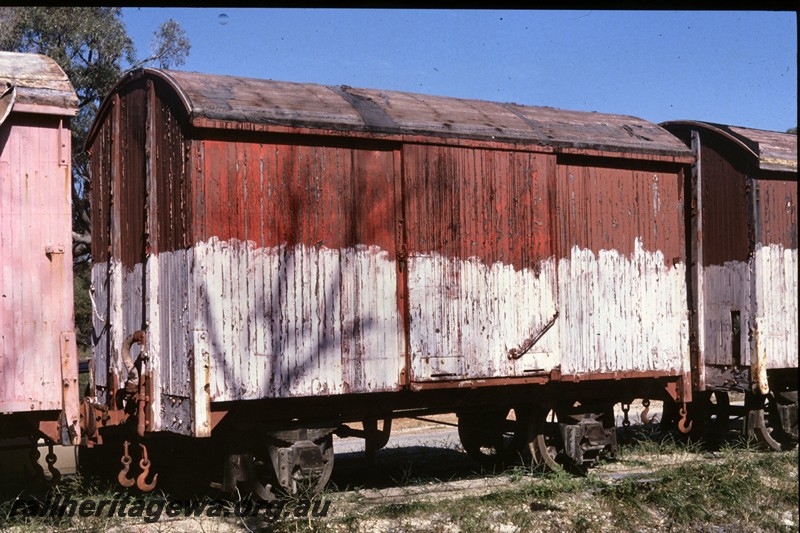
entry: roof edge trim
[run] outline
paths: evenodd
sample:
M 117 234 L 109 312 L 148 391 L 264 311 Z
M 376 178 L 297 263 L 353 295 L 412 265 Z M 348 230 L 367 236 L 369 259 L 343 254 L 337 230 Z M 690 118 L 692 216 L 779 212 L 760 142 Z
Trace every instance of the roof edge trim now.
M 175 80 L 167 73 L 161 69 L 151 68 L 140 68 L 126 71 L 108 93 L 101 104 L 96 115 L 84 145 L 84 150 L 88 150 L 93 143 L 95 137 L 100 123 L 107 113 L 114 95 L 123 87 L 148 75 L 162 79 L 165 82 L 173 89 L 180 99 L 183 105 L 188 119 L 191 121 L 193 110 L 193 105 L 189 97 Z
M 678 120 L 674 121 L 668 121 L 658 124 L 667 129 L 671 126 L 695 127 L 704 129 L 717 134 L 741 148 L 747 155 L 755 160 L 756 165 L 759 165 L 760 159 L 760 155 L 738 137 L 715 124 L 701 121 L 683 120 Z
M 7 83 L 7 87 L 0 95 L 0 125 L 2 125 L 13 109 L 16 99 L 16 86 L 9 83 Z

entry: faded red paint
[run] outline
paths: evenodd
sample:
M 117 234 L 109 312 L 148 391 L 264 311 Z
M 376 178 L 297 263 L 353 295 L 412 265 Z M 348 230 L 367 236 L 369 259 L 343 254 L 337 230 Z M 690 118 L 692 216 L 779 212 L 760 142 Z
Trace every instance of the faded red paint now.
M 359 146 L 320 146 L 279 142 L 255 142 L 243 137 L 237 140 L 208 140 L 197 144 L 203 166 L 202 178 L 197 181 L 197 204 L 204 206 L 197 219 L 198 240 L 210 239 L 250 241 L 259 247 L 300 244 L 334 249 L 363 244 L 376 245 L 394 255 L 395 248 L 394 193 L 394 168 L 396 155 L 390 144 L 376 150 Z
M 741 156 L 730 156 L 730 149 L 726 150 L 716 137 L 703 137 L 701 166 L 702 170 L 703 265 L 722 265 L 729 261 L 746 261 L 751 248 L 748 238 L 749 199 L 745 168 Z
M 628 255 L 633 252 L 635 240 L 639 237 L 646 251 L 660 251 L 669 265 L 685 261 L 683 215 L 683 174 L 680 167 L 654 162 L 632 162 L 563 156 L 558 158 L 556 188 L 559 237 L 559 257 L 568 257 L 573 246 L 593 251 L 612 250 Z
M 552 173 L 553 155 L 528 152 L 490 151 L 480 149 L 422 145 L 406 145 L 403 150 L 404 186 L 408 254 L 436 253 L 446 257 L 461 259 L 477 258 L 488 266 L 498 262 L 519 268 L 539 269 L 539 263 L 554 254 L 551 232 L 552 226 L 548 178 Z
M 150 205 L 151 221 L 150 239 L 151 243 L 151 253 L 187 248 L 193 241 L 193 229 L 192 220 L 193 208 L 190 178 L 189 142 L 184 135 L 185 120 L 181 113 L 180 103 L 172 90 L 159 80 L 148 80 L 147 111 L 150 123 L 147 129 L 146 151 L 152 152 L 153 156 L 145 159 L 150 166 L 147 170 L 155 183 Z
M 721 265 L 728 261 L 746 261 L 757 245 L 781 244 L 790 249 L 797 249 L 797 135 L 699 122 L 677 121 L 665 123 L 665 127 L 690 145 L 692 129 L 701 133 L 699 168 L 702 175 L 702 262 L 704 266 Z
M 797 249 L 798 245 L 797 207 L 798 197 L 798 184 L 796 176 L 794 180 L 782 179 L 764 179 L 758 180 L 757 225 L 758 226 L 756 241 L 764 245 L 777 244 L 782 245 L 788 249 Z
M 145 158 L 146 122 L 140 119 L 147 116 L 146 101 L 146 89 L 141 82 L 127 87 L 120 95 L 120 103 L 119 114 L 120 118 L 118 143 L 121 149 L 119 153 L 119 166 L 118 197 L 122 210 L 118 222 L 120 226 L 120 247 L 122 264 L 128 268 L 143 261 L 145 254 L 145 203 L 148 193 L 146 179 Z

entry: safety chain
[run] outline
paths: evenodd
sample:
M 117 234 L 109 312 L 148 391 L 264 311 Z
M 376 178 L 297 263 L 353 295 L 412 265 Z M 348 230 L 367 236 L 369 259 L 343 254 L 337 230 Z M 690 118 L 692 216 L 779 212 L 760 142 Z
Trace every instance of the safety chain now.
M 630 428 L 631 424 L 629 418 L 630 403 L 622 403 L 621 407 L 623 414 L 623 420 L 622 424 L 624 433 L 624 438 L 626 443 L 630 443 L 631 439 L 631 433 Z

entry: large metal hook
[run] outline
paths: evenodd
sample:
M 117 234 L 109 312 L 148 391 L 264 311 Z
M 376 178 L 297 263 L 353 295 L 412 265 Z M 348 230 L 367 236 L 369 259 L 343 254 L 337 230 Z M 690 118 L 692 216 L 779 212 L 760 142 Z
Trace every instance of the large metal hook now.
M 158 474 L 154 474 L 151 484 L 146 483 L 146 479 L 149 474 L 149 470 L 151 463 L 149 460 L 146 446 L 140 443 L 139 445 L 142 449 L 143 456 L 139 463 L 139 465 L 142 470 L 136 481 L 137 487 L 144 492 L 152 491 L 156 487 Z
M 645 425 L 649 424 L 652 420 L 652 418 L 648 418 L 650 402 L 649 399 L 645 399 L 641 402 L 644 408 L 640 415 L 641 424 Z
M 680 410 L 680 415 L 681 417 L 678 423 L 678 428 L 680 432 L 684 434 L 687 434 L 692 431 L 693 421 L 689 421 L 687 425 L 687 414 L 685 401 Z
M 133 478 L 129 478 L 128 474 L 132 460 L 129 454 L 129 442 L 124 440 L 124 453 L 121 459 L 123 466 L 122 470 L 118 473 L 118 482 L 123 486 L 127 488 L 131 487 L 135 484 L 135 480 Z

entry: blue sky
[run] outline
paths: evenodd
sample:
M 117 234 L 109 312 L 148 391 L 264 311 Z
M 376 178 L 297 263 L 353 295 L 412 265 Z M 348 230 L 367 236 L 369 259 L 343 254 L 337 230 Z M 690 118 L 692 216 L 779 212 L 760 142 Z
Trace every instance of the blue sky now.
M 570 109 L 632 115 L 656 122 L 677 119 L 694 119 L 780 131 L 797 125 L 797 20 L 794 12 L 547 11 L 324 9 L 124 8 L 123 18 L 140 57 L 149 56 L 151 36 L 162 21 L 172 18 L 181 24 L 192 43 L 191 54 L 181 70 L 291 81 L 394 90 Z

